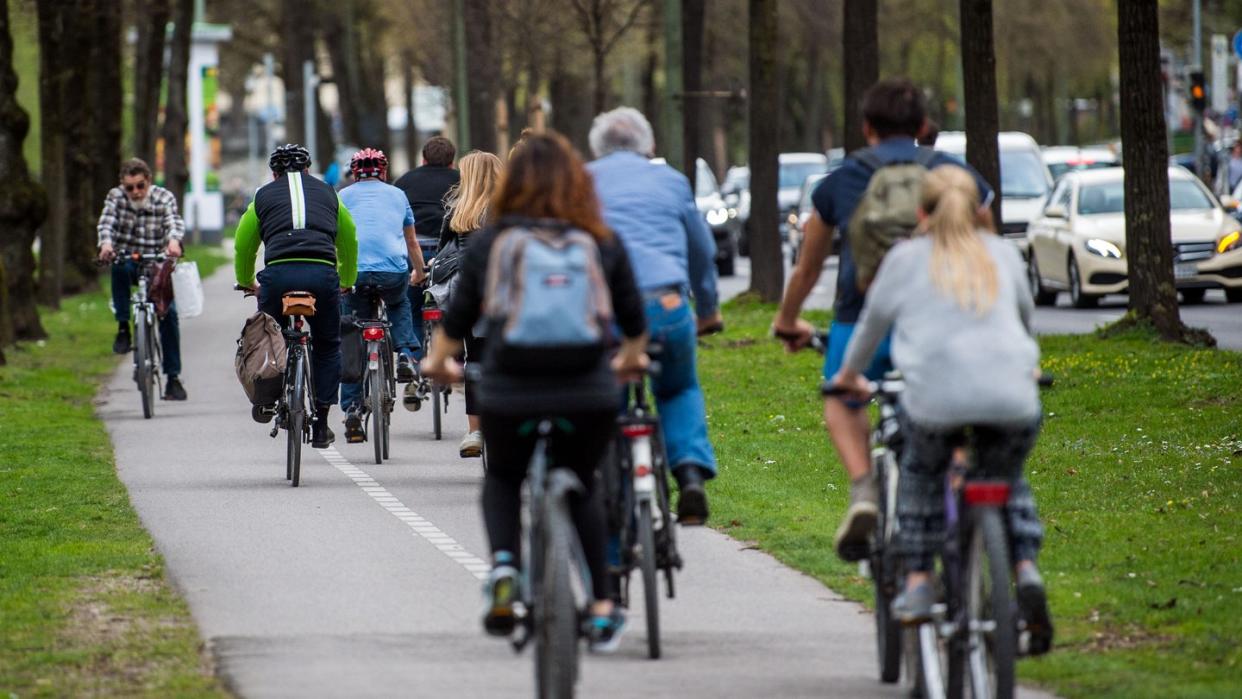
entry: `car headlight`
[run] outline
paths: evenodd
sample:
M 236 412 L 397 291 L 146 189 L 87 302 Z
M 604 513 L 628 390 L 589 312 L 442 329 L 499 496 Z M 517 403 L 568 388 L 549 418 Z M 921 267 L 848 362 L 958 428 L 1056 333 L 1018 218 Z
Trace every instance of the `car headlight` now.
M 1232 231 L 1221 238 L 1217 243 L 1216 249 L 1218 254 L 1224 253 L 1237 248 L 1242 244 L 1242 232 L 1238 231 Z
M 729 208 L 727 211 L 728 218 L 732 219 L 738 217 L 738 212 L 736 208 Z
M 717 226 L 725 223 L 728 219 L 728 213 L 726 209 L 722 208 L 717 208 L 708 211 L 706 215 L 707 223 L 712 226 Z
M 1088 251 L 1100 256 L 1108 258 L 1120 259 L 1122 256 L 1121 251 L 1118 246 L 1113 243 L 1106 240 L 1098 239 L 1090 239 L 1086 242 L 1085 246 Z

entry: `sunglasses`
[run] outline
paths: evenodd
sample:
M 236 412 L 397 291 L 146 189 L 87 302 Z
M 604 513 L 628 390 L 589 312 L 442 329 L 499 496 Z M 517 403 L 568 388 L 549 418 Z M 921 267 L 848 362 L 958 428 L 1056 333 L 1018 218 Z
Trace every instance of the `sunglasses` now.
M 147 188 L 147 184 L 145 181 L 141 181 L 135 184 L 125 184 L 123 187 L 125 191 L 131 193 L 137 191 L 143 191 Z

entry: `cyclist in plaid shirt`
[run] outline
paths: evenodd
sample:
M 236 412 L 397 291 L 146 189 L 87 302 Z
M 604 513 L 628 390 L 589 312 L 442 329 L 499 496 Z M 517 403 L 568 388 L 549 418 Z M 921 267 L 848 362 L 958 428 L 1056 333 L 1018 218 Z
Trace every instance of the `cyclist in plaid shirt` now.
M 175 196 L 166 189 L 152 184 L 151 170 L 143 160 L 135 158 L 125 161 L 120 172 L 120 184 L 109 191 L 97 226 L 99 257 L 104 262 L 114 261 L 118 251 L 147 254 L 166 253 L 170 258 L 182 255 L 181 242 L 184 235 L 184 224 L 178 210 Z M 113 349 L 116 354 L 131 352 L 130 321 L 130 291 L 138 281 L 139 265 L 132 260 L 112 265 L 111 287 L 118 330 Z M 160 340 L 163 352 L 163 370 L 167 378 L 164 399 L 169 400 L 185 400 L 187 395 L 179 379 L 181 367 L 179 325 L 175 301 L 159 324 Z

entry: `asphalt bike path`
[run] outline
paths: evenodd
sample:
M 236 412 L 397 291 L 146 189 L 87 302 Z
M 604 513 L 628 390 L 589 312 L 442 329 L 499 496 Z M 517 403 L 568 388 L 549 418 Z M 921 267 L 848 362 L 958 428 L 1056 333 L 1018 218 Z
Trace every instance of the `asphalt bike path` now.
M 462 395 L 453 393 L 442 442 L 432 439 L 429 411 L 395 413 L 390 461 L 375 466 L 370 444 L 345 445 L 339 410 L 332 413 L 338 443 L 328 450 L 303 449 L 302 487 L 291 489 L 284 478 L 284 435 L 269 439 L 270 425 L 255 424 L 233 372 L 234 341 L 255 303 L 233 291 L 227 269 L 205 281 L 205 314 L 181 322 L 186 403 L 158 402 L 154 420 L 143 420 L 129 361 L 122 361 L 97 403 L 115 444 L 118 471 L 173 580 L 185 596 L 219 673 L 231 690 L 244 697 L 528 697 L 533 695 L 532 648 L 516 656 L 506 643 L 484 636 L 479 619 L 487 551 L 478 502 L 482 474 L 481 461 L 459 459 L 456 446 L 465 429 Z M 678 532 L 686 567 L 677 578 L 678 598 L 661 601 L 664 659 L 647 660 L 641 607 L 631 613 L 632 625 L 617 655 L 582 657 L 581 697 L 900 697 L 906 690 L 877 683 L 872 617 L 865 610 L 772 558 L 710 529 L 694 528 Z M 642 599 L 637 579 L 633 598 Z

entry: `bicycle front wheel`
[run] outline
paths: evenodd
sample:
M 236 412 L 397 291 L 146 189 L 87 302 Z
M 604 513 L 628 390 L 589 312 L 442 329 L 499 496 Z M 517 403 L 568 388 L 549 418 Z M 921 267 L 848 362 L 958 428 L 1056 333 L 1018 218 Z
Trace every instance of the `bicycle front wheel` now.
M 298 487 L 300 482 L 300 459 L 306 419 L 306 406 L 304 372 L 303 360 L 298 356 L 293 365 L 294 375 L 288 398 L 288 418 L 286 427 L 287 435 L 287 470 L 286 477 L 290 480 L 293 487 Z
M 651 501 L 640 502 L 637 520 L 637 538 L 641 553 L 641 570 L 644 590 L 648 654 L 651 659 L 658 659 L 661 655 L 659 612 L 659 597 L 657 575 L 657 554 L 653 530 L 653 515 Z
M 535 603 L 536 643 L 536 680 L 538 697 L 573 698 L 577 676 L 579 621 L 571 579 L 573 562 L 572 551 L 573 530 L 565 510 L 547 512 L 543 554 L 542 560 L 542 580 Z
M 965 643 L 956 644 L 950 661 L 955 665 L 953 675 L 967 680 L 963 683 L 973 699 L 1010 699 L 1014 696 L 1017 632 L 1011 588 L 1012 581 L 1006 532 L 999 509 L 981 508 L 974 511 L 974 521 L 967 554 L 964 597 L 966 630 Z
M 152 331 L 145 310 L 139 310 L 135 317 L 135 354 L 136 376 L 144 418 L 149 420 L 154 414 L 155 390 L 154 360 Z
M 373 445 L 375 464 L 381 464 L 383 460 L 384 442 L 383 380 L 382 371 L 382 364 L 377 368 L 369 373 L 369 407 L 371 415 L 371 429 L 370 439 Z
M 441 412 L 442 390 L 440 386 L 432 383 L 432 400 L 433 428 L 434 438 L 439 441 L 442 437 L 442 421 Z

